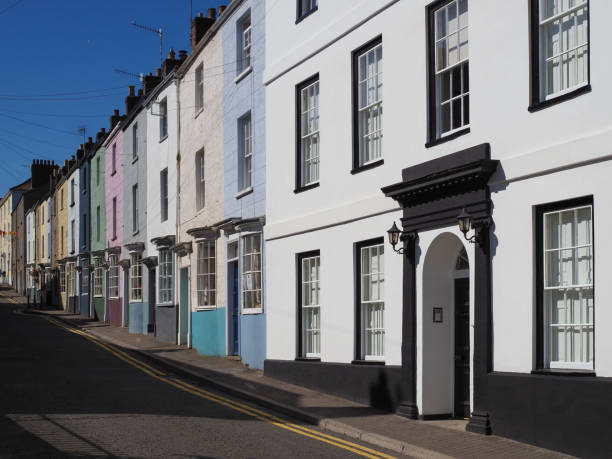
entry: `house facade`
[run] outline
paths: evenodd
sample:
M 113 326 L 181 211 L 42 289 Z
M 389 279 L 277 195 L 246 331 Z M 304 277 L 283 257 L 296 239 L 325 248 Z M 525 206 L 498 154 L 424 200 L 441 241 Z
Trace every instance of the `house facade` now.
M 268 324 L 266 374 L 391 409 L 407 417 L 469 417 L 468 430 L 485 434 L 492 433 L 581 456 L 604 455 L 606 446 L 598 438 L 609 411 L 610 338 L 594 329 L 608 329 L 609 315 L 604 305 L 609 292 L 605 283 L 595 283 L 595 272 L 606 273 L 603 258 L 594 255 L 606 250 L 610 219 L 604 189 L 609 168 L 610 121 L 605 117 L 606 85 L 612 69 L 601 48 L 589 44 L 605 41 L 602 19 L 612 7 L 603 1 L 551 2 L 499 2 L 435 1 L 323 2 L 306 13 L 288 2 L 267 13 L 266 72 L 268 183 L 266 222 Z M 386 233 L 395 221 L 400 229 Z M 406 59 L 407 43 L 413 59 Z
M 179 270 L 181 307 L 189 303 L 189 344 L 202 354 L 222 356 L 226 355 L 225 264 L 224 246 L 220 239 L 224 217 L 223 196 L 223 129 L 222 118 L 223 74 L 217 70 L 223 65 L 222 39 L 214 9 L 209 9 L 208 17 L 198 16 L 192 20 L 192 53 L 178 69 L 180 126 L 179 144 L 180 158 L 179 166 L 178 215 L 179 226 L 175 251 L 179 257 L 177 265 Z
M 147 257 L 146 243 L 147 239 L 147 139 L 146 113 L 143 108 L 141 96 L 130 108 L 121 124 L 123 143 L 123 216 L 122 265 L 126 268 L 124 272 L 128 293 L 124 298 L 124 308 L 127 312 L 129 319 L 129 329 L 131 333 L 147 334 L 153 332 L 154 316 L 150 307 L 150 281 L 154 267 L 144 261 Z
M 81 199 L 80 186 L 80 163 L 82 159 L 83 150 L 79 150 L 76 157 L 71 158 L 66 182 L 67 192 L 67 221 L 66 242 L 68 255 L 65 261 L 66 289 L 68 311 L 76 313 L 80 312 L 80 274 L 77 268 L 79 259 L 80 223 L 80 203 Z
M 147 234 L 146 249 L 155 266 L 151 268 L 152 274 L 150 281 L 154 296 L 150 298 L 150 307 L 154 308 L 155 337 L 158 341 L 174 343 L 179 342 L 186 343 L 188 327 L 188 312 L 186 308 L 179 315 L 178 302 L 176 294 L 176 256 L 172 249 L 176 242 L 177 222 L 177 194 L 178 188 L 177 173 L 178 129 L 179 116 L 177 96 L 178 83 L 175 77 L 176 67 L 186 59 L 186 51 L 180 51 L 178 60 L 172 49 L 162 68 L 163 79 L 147 96 L 145 102 L 146 125 L 147 187 L 146 191 L 147 225 Z
M 111 118 L 110 131 L 103 144 L 106 162 L 105 169 L 105 185 L 106 231 L 106 241 L 105 248 L 108 267 L 107 282 L 107 299 L 105 320 L 116 326 L 127 326 L 129 322 L 128 311 L 124 306 L 124 298 L 127 298 L 125 289 L 127 285 L 124 280 L 127 275 L 121 275 L 120 262 L 123 240 L 124 229 L 123 184 L 123 167 L 125 159 L 123 155 L 123 133 L 120 125 L 121 117 L 116 109 L 114 114 Z
M 266 176 L 265 111 L 265 90 L 262 80 L 265 63 L 265 6 L 263 2 L 251 1 L 236 1 L 231 3 L 220 19 L 222 23 L 224 80 L 223 85 L 223 170 L 224 188 L 223 195 L 224 217 L 227 221 L 223 228 L 223 248 L 227 262 L 223 269 L 227 278 L 226 291 L 227 355 L 240 356 L 243 363 L 253 368 L 263 368 L 266 351 L 266 326 L 265 291 L 263 291 L 265 258 L 264 240 Z
M 50 249 L 51 245 L 50 236 L 50 203 L 49 192 L 47 192 L 38 202 L 35 206 L 35 255 L 34 266 L 36 273 L 35 279 L 36 297 L 36 303 L 43 305 L 50 304 L 51 298 L 51 291 L 52 285 L 50 267 Z
M 68 184 L 67 180 L 68 172 L 68 163 L 65 162 L 59 175 L 55 191 L 54 199 L 55 215 L 55 238 L 52 234 L 52 246 L 55 245 L 55 256 L 57 271 L 57 283 L 59 292 L 58 299 L 58 306 L 65 310 L 67 309 L 66 268 L 66 259 L 68 256 L 67 235 L 68 221 Z
M 15 288 L 15 280 L 12 255 L 13 251 L 13 242 L 15 238 L 15 232 L 12 223 L 12 214 L 21 196 L 31 185 L 31 178 L 24 182 L 10 189 L 5 195 L 0 203 L 0 279 Z
M 107 231 L 105 182 L 106 178 L 106 161 L 105 148 L 103 144 L 106 134 L 103 128 L 96 136 L 96 142 L 92 150 L 92 155 L 89 162 L 89 168 L 91 172 L 90 182 L 90 211 L 91 215 L 90 239 L 90 268 L 92 304 L 92 316 L 97 320 L 106 321 L 107 284 L 106 271 L 106 231 Z
M 26 255 L 25 259 L 26 279 L 26 295 L 31 303 L 36 299 L 38 279 L 36 269 L 36 257 L 37 253 L 36 238 L 36 203 L 34 203 L 26 208 L 24 204 L 25 218 L 25 229 Z

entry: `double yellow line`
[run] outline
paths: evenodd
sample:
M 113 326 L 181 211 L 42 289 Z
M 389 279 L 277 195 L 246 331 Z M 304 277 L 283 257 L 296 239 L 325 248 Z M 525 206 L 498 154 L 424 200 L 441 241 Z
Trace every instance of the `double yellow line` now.
M 70 327 L 51 317 L 45 316 L 49 321 L 70 332 L 81 336 L 93 342 L 118 358 L 154 378 L 183 391 L 226 407 L 288 431 L 323 442 L 368 458 L 381 458 L 390 459 L 394 457 L 367 447 L 290 422 L 256 408 L 222 396 L 215 394 L 173 377 L 139 360 L 118 348 L 76 328 Z

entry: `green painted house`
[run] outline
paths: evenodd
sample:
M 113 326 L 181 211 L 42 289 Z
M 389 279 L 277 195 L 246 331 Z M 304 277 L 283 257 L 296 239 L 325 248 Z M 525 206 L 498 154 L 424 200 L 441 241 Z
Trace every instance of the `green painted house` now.
M 91 180 L 90 185 L 91 190 L 90 197 L 91 227 L 89 232 L 91 239 L 91 272 L 93 299 L 93 307 L 94 315 L 97 320 L 107 320 L 106 313 L 106 271 L 105 266 L 106 262 L 105 253 L 106 230 L 105 183 L 105 148 L 100 146 L 90 159 Z M 102 145 L 105 136 L 102 132 L 98 134 L 98 145 Z

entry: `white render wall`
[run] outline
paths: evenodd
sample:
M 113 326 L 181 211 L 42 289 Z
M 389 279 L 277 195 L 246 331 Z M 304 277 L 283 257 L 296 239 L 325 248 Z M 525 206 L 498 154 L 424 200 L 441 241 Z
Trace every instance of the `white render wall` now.
M 266 232 L 268 256 L 268 358 L 294 359 L 295 289 L 295 252 L 322 248 L 322 285 L 333 285 L 334 295 L 353 296 L 352 253 L 332 272 L 324 270 L 326 247 L 361 240 L 356 234 L 375 222 L 369 230 L 382 235 L 399 213 L 281 239 L 277 238 L 395 209 L 397 204 L 381 195 L 380 187 L 401 181 L 401 169 L 487 142 L 491 144 L 491 158 L 502 160 L 497 174 L 492 178 L 494 231 L 492 236 L 494 369 L 498 371 L 530 372 L 535 366 L 535 302 L 534 205 L 594 194 L 595 270 L 595 369 L 598 376 L 612 376 L 612 339 L 604 332 L 612 326 L 612 313 L 607 308 L 612 292 L 605 281 L 610 270 L 605 261 L 609 243 L 605 237 L 612 229 L 609 192 L 606 188 L 612 166 L 612 119 L 608 116 L 612 62 L 607 55 L 607 19 L 612 13 L 612 3 L 604 0 L 590 0 L 590 80 L 592 92 L 531 114 L 527 109 L 530 102 L 529 3 L 498 0 L 471 0 L 469 5 L 471 133 L 431 148 L 425 148 L 427 137 L 426 7 L 430 1 L 339 0 L 319 3 L 319 10 L 296 25 L 294 2 L 281 2 L 268 12 L 266 48 L 267 150 L 267 219 Z M 381 33 L 383 38 L 384 108 L 384 165 L 355 175 L 349 174 L 352 166 L 351 52 Z M 318 72 L 320 80 L 320 187 L 295 195 L 295 86 Z M 343 331 L 335 335 L 333 347 L 343 351 L 328 351 L 323 341 L 323 360 L 347 361 L 351 353 L 344 348 L 353 344 L 352 314 Z M 388 292 L 399 288 L 402 280 L 386 277 Z M 386 244 L 386 264 L 391 258 L 391 248 Z
M 296 254 L 320 249 L 321 356 L 322 362 L 351 362 L 354 358 L 354 322 L 355 306 L 353 265 L 354 261 L 354 243 L 386 235 L 383 230 L 394 218 L 399 219 L 401 211 L 391 213 L 332 228 L 267 242 L 266 281 L 268 295 L 267 312 L 267 359 L 291 360 L 295 358 L 296 340 Z M 386 325 L 385 338 L 385 362 L 389 365 L 401 365 L 402 313 L 402 257 L 394 253 L 385 240 L 384 274 L 385 278 L 385 304 L 384 321 Z
M 157 252 L 157 247 L 151 242 L 152 238 L 176 234 L 177 162 L 176 158 L 178 145 L 177 130 L 178 119 L 176 90 L 177 86 L 176 81 L 172 80 L 167 85 L 146 108 L 147 124 L 146 130 L 147 134 L 146 152 L 147 158 L 147 200 L 146 204 L 147 214 L 147 253 L 154 256 Z M 166 221 L 161 222 L 161 209 L 160 172 L 167 168 L 168 172 L 168 217 Z M 152 114 L 159 113 L 159 104 L 165 98 L 167 99 L 168 115 L 167 128 L 168 136 L 163 142 L 159 142 L 159 129 L 160 117 Z
M 34 224 L 35 210 L 34 206 L 26 215 L 26 265 L 33 264 L 35 260 L 34 259 L 35 235 L 35 226 Z

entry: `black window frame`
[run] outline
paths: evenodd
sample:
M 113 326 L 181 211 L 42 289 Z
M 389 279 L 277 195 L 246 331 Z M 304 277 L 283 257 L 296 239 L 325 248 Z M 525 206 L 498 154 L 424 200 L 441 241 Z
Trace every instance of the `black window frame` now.
M 303 339 L 303 332 L 302 328 L 303 324 L 302 313 L 302 282 L 303 278 L 302 267 L 302 261 L 307 258 L 318 256 L 320 259 L 320 251 L 319 249 L 313 250 L 296 254 L 296 356 L 295 360 L 321 362 L 321 357 L 306 357 L 304 352 Z
M 384 244 L 385 238 L 381 236 L 366 240 L 355 242 L 353 251 L 354 257 L 354 360 L 350 363 L 361 365 L 385 365 L 385 360 L 366 360 L 362 354 L 362 332 L 361 309 L 361 250 L 366 247 Z
M 587 0 L 587 35 L 589 56 L 587 65 L 588 83 L 574 90 L 547 100 L 541 96 L 540 91 L 541 87 L 540 72 L 540 29 L 539 22 L 540 0 L 530 0 L 529 8 L 530 52 L 530 104 L 528 108 L 528 112 L 535 112 L 543 109 L 572 99 L 592 91 L 591 82 L 591 39 L 590 32 L 591 28 L 590 7 L 591 9 L 590 0 Z
M 359 56 L 369 50 L 383 43 L 383 36 L 380 34 L 357 49 L 353 50 L 351 55 L 352 69 L 351 83 L 352 89 L 352 167 L 351 174 L 355 174 L 367 170 L 380 166 L 384 164 L 384 156 L 377 160 L 366 165 L 359 165 L 360 152 L 359 149 L 360 142 L 359 127 L 359 89 L 358 85 L 359 81 Z
M 544 260 L 544 246 L 543 242 L 544 232 L 543 215 L 548 212 L 561 210 L 574 207 L 590 205 L 592 210 L 591 216 L 592 220 L 592 234 L 593 248 L 592 252 L 593 274 L 593 302 L 595 306 L 595 285 L 596 281 L 595 270 L 596 255 L 595 240 L 595 213 L 593 195 L 579 197 L 540 205 L 534 207 L 535 247 L 534 261 L 536 278 L 536 309 L 535 313 L 536 321 L 536 354 L 535 369 L 532 373 L 587 375 L 591 376 L 595 374 L 594 370 L 586 370 L 572 369 L 568 370 L 547 368 L 545 356 L 544 331 Z M 593 362 L 595 362 L 596 352 L 595 343 L 596 329 L 596 307 L 593 311 Z
M 435 57 L 435 11 L 455 0 L 438 0 L 426 6 L 427 41 L 426 44 L 427 68 L 427 83 L 426 87 L 427 95 L 427 141 L 424 147 L 428 148 L 453 140 L 470 132 L 470 127 L 466 127 L 444 137 L 438 137 L 437 132 L 437 120 L 436 115 L 437 111 L 436 94 Z M 468 60 L 468 72 L 469 70 L 469 58 Z
M 317 73 L 297 84 L 295 88 L 295 119 L 296 125 L 295 134 L 296 146 L 295 169 L 295 186 L 294 193 L 298 193 L 312 189 L 320 186 L 320 174 L 317 182 L 302 186 L 302 181 L 301 142 L 301 93 L 302 90 L 318 81 L 320 86 L 320 79 L 318 71 Z M 319 162 L 320 160 L 320 151 L 319 153 Z
M 303 13 L 302 12 L 302 6 L 304 5 L 304 1 L 312 1 L 310 0 L 296 0 L 296 19 L 295 23 L 297 24 L 318 10 L 318 0 L 315 6 L 307 11 Z

